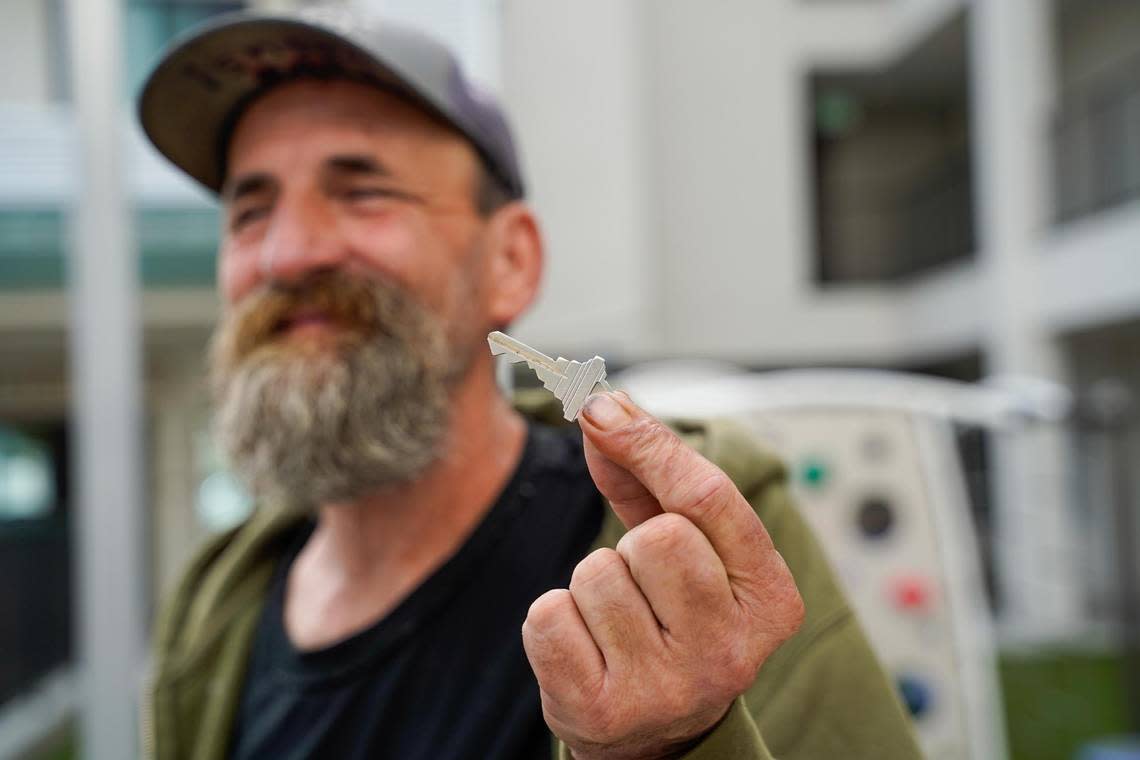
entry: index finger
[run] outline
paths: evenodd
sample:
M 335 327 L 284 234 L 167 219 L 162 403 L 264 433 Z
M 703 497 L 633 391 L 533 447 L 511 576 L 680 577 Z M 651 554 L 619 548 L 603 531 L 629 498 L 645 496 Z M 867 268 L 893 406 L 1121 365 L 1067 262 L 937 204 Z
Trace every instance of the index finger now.
M 774 560 L 783 565 L 765 528 L 751 506 L 724 472 L 687 445 L 668 427 L 633 403 L 627 395 L 620 393 L 598 393 L 588 399 L 579 418 L 581 429 L 597 451 L 642 484 L 664 511 L 677 513 L 687 518 L 703 532 L 724 564 L 731 581 L 762 572 L 768 562 Z

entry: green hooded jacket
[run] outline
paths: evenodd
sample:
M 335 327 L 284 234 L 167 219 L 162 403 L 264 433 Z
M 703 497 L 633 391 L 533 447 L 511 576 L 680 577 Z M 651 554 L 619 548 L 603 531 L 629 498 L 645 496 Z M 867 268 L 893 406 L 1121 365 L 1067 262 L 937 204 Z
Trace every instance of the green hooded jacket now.
M 807 608 L 802 628 L 766 661 L 752 687 L 734 703 L 728 714 L 700 744 L 684 756 L 685 760 L 874 758 L 878 760 L 905 760 L 921 757 L 907 716 L 835 580 L 820 547 L 790 501 L 783 466 L 733 423 L 709 421 L 673 423 L 685 440 L 729 475 L 757 512 L 792 571 Z M 143 702 L 142 739 L 144 756 L 161 760 L 219 760 L 226 756 L 252 644 L 273 571 L 285 548 L 283 539 L 299 516 L 272 510 L 259 510 L 240 526 L 211 540 L 197 553 L 158 616 L 153 645 L 153 673 Z M 519 396 L 518 407 L 533 418 L 552 423 L 560 419 L 560 408 L 547 397 Z M 625 529 L 608 509 L 596 546 L 614 546 Z M 562 759 L 571 756 L 557 741 L 553 752 Z

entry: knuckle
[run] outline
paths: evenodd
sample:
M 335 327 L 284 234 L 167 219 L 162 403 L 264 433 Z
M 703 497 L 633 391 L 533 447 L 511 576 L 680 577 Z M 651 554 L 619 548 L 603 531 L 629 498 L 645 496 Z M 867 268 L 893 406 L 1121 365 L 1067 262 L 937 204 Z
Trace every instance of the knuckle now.
M 653 417 L 644 417 L 637 420 L 623 431 L 629 442 L 634 460 L 642 464 L 647 464 L 660 462 L 669 463 L 675 458 L 678 447 L 683 446 L 682 442 L 665 424 Z
M 679 497 L 695 511 L 706 514 L 713 520 L 722 511 L 731 505 L 736 491 L 735 484 L 723 471 L 712 465 L 684 485 Z
M 564 589 L 553 589 L 541 595 L 530 605 L 524 624 L 524 634 L 542 635 L 560 626 L 574 604 L 573 600 L 568 590 Z
M 650 556 L 668 559 L 683 557 L 688 553 L 694 539 L 693 532 L 699 530 L 686 517 L 675 513 L 664 513 L 653 517 L 633 529 L 619 540 L 619 551 L 627 551 L 629 556 Z
M 716 605 L 716 609 L 724 613 L 723 605 L 731 598 L 732 592 L 731 583 L 722 564 L 717 563 L 703 562 L 691 562 L 685 566 L 686 579 L 693 595 L 700 595 L 709 606 L 718 600 L 724 600 Z
M 675 440 L 675 436 L 671 430 L 666 425 L 656 418 L 651 416 L 646 416 L 637 420 L 635 425 L 631 427 L 631 435 L 635 436 L 647 442 L 657 441 L 668 442 Z
M 570 583 L 570 591 L 610 580 L 625 572 L 625 562 L 617 552 L 612 549 L 602 548 L 592 552 L 580 561 L 573 571 Z

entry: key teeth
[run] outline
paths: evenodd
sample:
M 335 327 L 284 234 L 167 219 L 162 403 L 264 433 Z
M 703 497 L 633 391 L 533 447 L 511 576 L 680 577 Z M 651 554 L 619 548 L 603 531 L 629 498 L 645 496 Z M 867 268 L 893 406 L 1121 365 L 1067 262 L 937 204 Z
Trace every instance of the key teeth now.
M 531 368 L 539 379 L 543 382 L 544 387 L 554 392 L 560 382 L 564 379 L 563 377 L 552 373 L 544 367 L 536 367 L 527 363 Z

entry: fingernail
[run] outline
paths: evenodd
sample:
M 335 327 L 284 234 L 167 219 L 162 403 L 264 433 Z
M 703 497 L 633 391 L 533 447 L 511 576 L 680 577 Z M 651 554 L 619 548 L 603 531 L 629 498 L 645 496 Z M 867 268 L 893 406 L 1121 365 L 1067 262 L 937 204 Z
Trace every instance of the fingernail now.
M 632 418 L 626 409 L 609 393 L 598 393 L 588 398 L 582 412 L 592 424 L 604 430 L 616 429 L 628 423 Z

